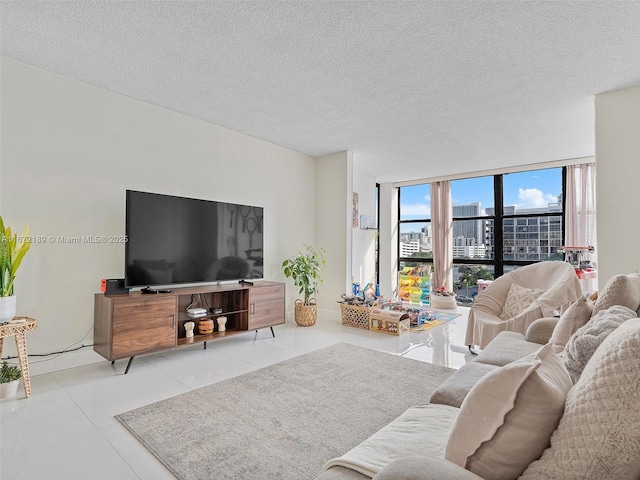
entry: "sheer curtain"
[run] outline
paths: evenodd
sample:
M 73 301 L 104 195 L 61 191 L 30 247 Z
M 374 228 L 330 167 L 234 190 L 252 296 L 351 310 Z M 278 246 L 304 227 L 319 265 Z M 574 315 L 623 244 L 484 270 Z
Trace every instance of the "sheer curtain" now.
M 453 257 L 452 220 L 451 181 L 441 181 L 439 182 L 431 183 L 430 195 L 431 201 L 431 216 L 433 243 L 434 270 L 431 282 L 431 288 L 434 289 L 444 286 L 449 291 L 453 290 L 452 261 Z
M 566 206 L 565 216 L 566 220 L 565 231 L 565 245 L 572 246 L 593 246 L 595 251 L 586 257 L 597 267 L 596 207 L 596 166 L 593 162 L 588 164 L 572 165 L 567 167 L 566 183 Z M 593 291 L 597 289 L 597 279 L 586 279 L 582 282 L 584 291 Z

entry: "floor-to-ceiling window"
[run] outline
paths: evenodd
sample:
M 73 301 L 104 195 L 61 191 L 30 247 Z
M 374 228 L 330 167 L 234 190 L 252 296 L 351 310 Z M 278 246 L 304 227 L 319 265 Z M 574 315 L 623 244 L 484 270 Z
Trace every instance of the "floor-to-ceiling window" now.
M 451 181 L 451 196 L 453 208 L 453 241 L 454 283 L 459 303 L 470 303 L 477 292 L 477 280 L 490 280 L 520 266 L 540 261 L 563 258 L 556 250 L 562 245 L 564 226 L 564 168 L 557 168 L 527 171 L 455 180 Z M 398 255 L 400 268 L 432 265 L 433 257 L 430 206 L 430 185 L 426 183 L 401 187 L 399 193 L 399 234 Z

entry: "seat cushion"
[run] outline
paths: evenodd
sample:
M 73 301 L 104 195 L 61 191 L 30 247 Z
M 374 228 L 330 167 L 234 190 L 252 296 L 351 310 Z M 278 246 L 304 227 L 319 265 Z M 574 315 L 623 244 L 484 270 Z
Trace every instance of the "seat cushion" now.
M 549 440 L 561 417 L 567 392 L 573 386 L 562 361 L 553 350 L 551 344 L 546 344 L 536 353 L 497 369 L 483 377 L 471 390 L 463 402 L 457 419 L 448 441 L 444 458 L 485 478 L 497 480 L 511 480 L 518 477 L 532 461 L 538 459 L 549 444 Z
M 472 387 L 483 377 L 490 372 L 500 367 L 493 365 L 472 361 L 465 364 L 439 385 L 430 398 L 430 403 L 454 406 L 459 408 Z
M 499 366 L 503 366 L 537 351 L 540 349 L 541 345 L 533 342 L 527 342 L 521 333 L 504 331 L 498 334 L 482 351 L 477 357 L 475 361 L 481 363 Z
M 449 435 L 459 411 L 457 408 L 445 405 L 428 404 L 410 408 L 389 424 L 340 457 L 331 460 L 324 465 L 324 470 L 337 466 L 342 466 L 372 477 L 390 463 L 402 457 L 413 455 L 431 455 L 442 459 Z
M 640 319 L 632 319 L 625 322 L 605 339 L 586 366 L 580 378 L 567 395 L 563 416 L 556 430 L 552 435 L 550 448 L 546 449 L 541 458 L 530 465 L 520 479 L 525 480 L 560 478 L 564 480 L 595 479 L 637 480 L 640 476 L 640 405 L 639 401 L 640 369 Z

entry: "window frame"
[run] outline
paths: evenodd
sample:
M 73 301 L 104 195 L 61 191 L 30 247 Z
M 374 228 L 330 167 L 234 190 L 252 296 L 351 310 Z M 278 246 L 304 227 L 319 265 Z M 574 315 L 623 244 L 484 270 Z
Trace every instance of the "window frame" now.
M 453 264 L 493 265 L 495 279 L 504 274 L 505 267 L 519 267 L 539 262 L 543 260 L 504 260 L 504 220 L 513 219 L 515 223 L 519 219 L 562 216 L 561 238 L 565 239 L 566 213 L 566 169 L 564 165 L 561 169 L 562 194 L 561 192 L 561 212 L 550 212 L 519 214 L 504 214 L 504 176 L 510 173 L 519 173 L 546 169 L 545 168 L 503 173 L 493 175 L 494 187 L 494 215 L 463 217 L 453 217 L 452 221 L 467 220 L 474 220 L 489 221 L 493 220 L 494 224 L 493 233 L 494 237 L 493 250 L 493 258 L 453 258 Z M 405 220 L 401 219 L 402 187 L 398 187 L 398 231 L 397 252 L 398 266 L 402 262 L 421 262 L 419 258 L 401 256 L 400 240 L 401 225 L 415 223 L 426 223 L 431 224 L 431 218 Z M 421 263 L 434 263 L 430 260 Z M 512 268 L 506 268 L 507 272 Z

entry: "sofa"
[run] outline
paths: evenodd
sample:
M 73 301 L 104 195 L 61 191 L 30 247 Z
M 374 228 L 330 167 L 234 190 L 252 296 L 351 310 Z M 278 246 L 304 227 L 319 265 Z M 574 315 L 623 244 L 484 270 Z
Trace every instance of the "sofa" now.
M 544 318 L 533 323 L 525 334 L 505 331 L 497 335 L 478 356 L 455 372 L 432 393 L 429 403 L 410 408 L 392 422 L 344 454 L 327 462 L 317 480 L 420 480 L 475 479 L 494 480 L 584 479 L 640 480 L 640 309 L 640 274 L 616 275 L 606 283 L 595 302 L 585 297 L 578 298 L 559 318 Z

